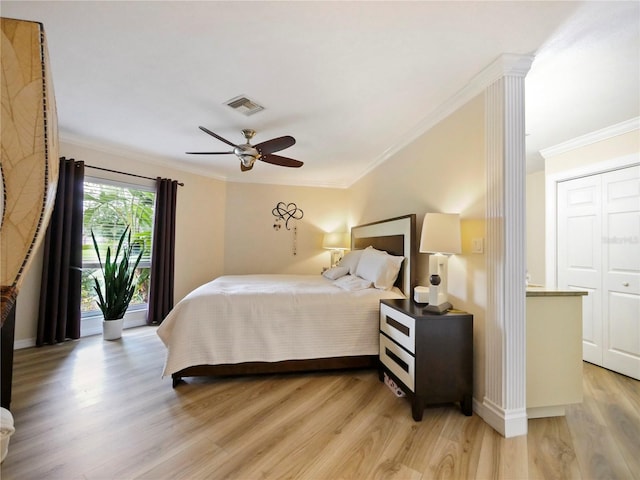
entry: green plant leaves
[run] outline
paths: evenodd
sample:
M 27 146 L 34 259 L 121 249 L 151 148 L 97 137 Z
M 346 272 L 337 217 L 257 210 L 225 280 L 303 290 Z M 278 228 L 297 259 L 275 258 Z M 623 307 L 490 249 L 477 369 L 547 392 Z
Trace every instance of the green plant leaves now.
M 98 297 L 98 306 L 102 312 L 105 320 L 114 320 L 123 318 L 137 287 L 135 280 L 135 271 L 144 253 L 144 248 L 141 248 L 137 256 L 132 262 L 131 258 L 134 246 L 131 242 L 131 233 L 128 225 L 121 235 L 113 259 L 111 253 L 111 247 L 108 246 L 104 263 L 101 259 L 97 242 L 93 230 L 91 232 L 93 242 L 98 258 L 104 281 L 104 292 L 99 281 L 94 277 L 95 284 L 94 288 Z

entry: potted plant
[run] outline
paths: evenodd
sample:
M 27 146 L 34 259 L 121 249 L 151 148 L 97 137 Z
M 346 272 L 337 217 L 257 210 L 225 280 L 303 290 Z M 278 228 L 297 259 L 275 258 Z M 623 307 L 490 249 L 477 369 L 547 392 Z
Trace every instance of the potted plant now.
M 135 280 L 135 271 L 145 250 L 141 247 L 136 259 L 132 260 L 134 247 L 131 243 L 131 234 L 128 225 L 121 235 L 114 256 L 111 255 L 111 247 L 107 248 L 105 261 L 103 265 L 96 239 L 92 229 L 91 231 L 93 242 L 104 280 L 104 291 L 98 279 L 94 277 L 95 284 L 94 289 L 98 297 L 97 303 L 103 315 L 103 335 L 105 340 L 114 340 L 121 337 L 123 318 L 135 291 L 137 287 Z

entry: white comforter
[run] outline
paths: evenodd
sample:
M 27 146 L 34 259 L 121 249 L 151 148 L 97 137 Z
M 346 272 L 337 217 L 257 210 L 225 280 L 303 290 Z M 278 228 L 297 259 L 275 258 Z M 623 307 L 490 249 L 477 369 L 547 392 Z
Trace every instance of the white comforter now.
M 261 361 L 271 362 L 289 360 L 378 354 L 378 319 L 379 299 L 403 297 L 399 290 L 383 291 L 372 288 L 350 292 L 343 290 L 321 275 L 238 275 L 220 277 L 194 290 L 176 305 L 156 331 L 168 349 L 163 375 L 169 375 L 189 366 L 224 364 Z

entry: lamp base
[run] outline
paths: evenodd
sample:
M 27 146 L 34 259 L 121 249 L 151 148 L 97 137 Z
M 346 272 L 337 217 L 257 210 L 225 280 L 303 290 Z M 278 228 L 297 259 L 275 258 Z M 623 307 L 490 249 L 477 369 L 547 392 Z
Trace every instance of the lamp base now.
M 452 308 L 452 306 L 449 302 L 445 302 L 439 305 L 434 305 L 430 304 L 422 308 L 424 312 L 439 314 L 443 314 L 445 313 Z
M 341 260 L 343 256 L 344 251 L 337 249 L 332 249 L 331 252 L 331 267 L 335 267 Z
M 448 302 L 448 296 L 445 289 L 444 291 L 438 284 L 432 284 L 429 289 L 429 298 L 428 303 L 431 305 L 440 305 L 444 304 Z

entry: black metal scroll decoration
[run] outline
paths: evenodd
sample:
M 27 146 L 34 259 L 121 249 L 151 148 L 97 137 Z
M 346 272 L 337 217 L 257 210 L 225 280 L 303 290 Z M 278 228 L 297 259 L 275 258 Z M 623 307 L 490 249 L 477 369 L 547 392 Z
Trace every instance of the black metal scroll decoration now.
M 276 217 L 276 221 L 281 220 L 285 221 L 285 226 L 287 230 L 291 230 L 288 224 L 291 219 L 298 220 L 303 219 L 304 212 L 294 203 L 285 204 L 284 202 L 279 202 L 273 210 L 272 209 L 272 214 Z

